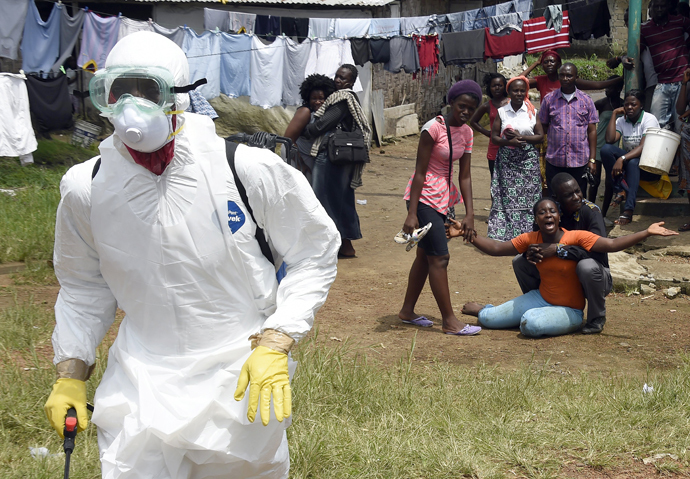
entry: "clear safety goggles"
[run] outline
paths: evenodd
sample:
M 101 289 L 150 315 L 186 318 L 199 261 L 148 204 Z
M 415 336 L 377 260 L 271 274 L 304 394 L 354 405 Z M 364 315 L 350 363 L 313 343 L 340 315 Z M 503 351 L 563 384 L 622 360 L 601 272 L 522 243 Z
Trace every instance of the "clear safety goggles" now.
M 133 97 L 139 99 L 143 99 L 148 101 L 137 102 L 140 109 L 155 111 L 169 109 L 175 102 L 175 96 L 176 90 L 172 74 L 166 68 L 156 67 L 137 68 L 125 67 L 113 67 L 97 71 L 89 85 L 89 95 L 95 107 L 107 116 L 117 114 L 122 107 L 124 99 Z

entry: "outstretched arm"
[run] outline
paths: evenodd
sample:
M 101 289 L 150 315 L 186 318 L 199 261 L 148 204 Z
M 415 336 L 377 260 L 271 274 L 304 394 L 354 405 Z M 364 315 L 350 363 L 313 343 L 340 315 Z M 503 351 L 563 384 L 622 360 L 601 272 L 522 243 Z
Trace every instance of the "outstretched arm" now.
M 511 241 L 500 242 L 492 239 L 479 236 L 474 234 L 470 240 L 471 243 L 481 251 L 491 256 L 514 256 L 519 253 Z M 448 238 L 452 238 L 462 236 L 464 235 L 464 230 L 461 223 L 453 219 L 449 219 L 450 223 L 447 227 L 446 232 Z
M 579 78 L 576 81 L 576 87 L 582 90 L 602 90 L 610 87 L 621 86 L 623 85 L 623 77 L 619 77 L 614 79 L 602 81 L 597 81 L 587 80 Z
M 651 225 L 645 230 L 632 234 L 615 238 L 606 238 L 602 237 L 597 240 L 592 247 L 590 251 L 606 253 L 620 251 L 630 247 L 647 238 L 654 235 L 667 236 L 677 235 L 679 233 L 662 227 L 665 222 L 658 222 Z

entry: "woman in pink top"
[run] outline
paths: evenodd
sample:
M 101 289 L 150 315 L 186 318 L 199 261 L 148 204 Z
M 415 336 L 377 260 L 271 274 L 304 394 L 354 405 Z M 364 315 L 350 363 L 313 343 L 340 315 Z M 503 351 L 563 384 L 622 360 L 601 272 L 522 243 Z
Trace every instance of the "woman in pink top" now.
M 496 73 L 490 73 L 484 76 L 483 83 L 489 100 L 478 108 L 470 121 L 470 126 L 475 130 L 488 137 L 490 141 L 487 151 L 487 156 L 488 164 L 491 176 L 493 176 L 495 160 L 499 147 L 491 141 L 491 129 L 498 114 L 498 109 L 505 105 L 510 101 L 507 94 L 506 85 L 506 79 L 502 74 Z M 488 113 L 489 115 L 489 129 L 482 127 L 478 122 Z
M 424 327 L 431 327 L 433 322 L 415 312 L 415 305 L 428 277 L 432 291 L 441 312 L 443 333 L 457 335 L 473 335 L 478 333 L 482 328 L 463 323 L 456 316 L 451 305 L 447 274 L 447 266 L 450 257 L 445 236 L 445 225 L 450 209 L 462 200 L 452 180 L 452 163 L 459 159 L 459 183 L 467 214 L 462 222 L 468 237 L 474 233 L 474 218 L 470 169 L 473 133 L 467 124 L 481 102 L 482 93 L 478 84 L 470 79 L 458 82 L 450 88 L 447 98 L 451 108 L 451 116 L 447 118 L 439 116 L 425 124 L 420 135 L 415 171 L 408 184 L 404 198 L 408 203 L 408 213 L 403 226 L 403 232 L 410 234 L 421 225 L 432 224 L 431 230 L 420 240 L 416 256 L 410 271 L 404 303 L 398 315 L 403 322 Z

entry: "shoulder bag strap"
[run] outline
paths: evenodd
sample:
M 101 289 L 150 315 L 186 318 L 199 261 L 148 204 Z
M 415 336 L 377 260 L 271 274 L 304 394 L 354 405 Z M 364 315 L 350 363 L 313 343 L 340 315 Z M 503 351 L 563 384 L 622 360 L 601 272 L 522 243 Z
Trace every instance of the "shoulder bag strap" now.
M 450 194 L 452 182 L 453 157 L 453 149 L 451 133 L 448 118 L 444 117 L 444 121 L 446 126 L 448 145 L 449 143 L 449 160 L 448 183 L 448 188 L 449 192 L 448 205 L 447 207 L 449 211 L 451 206 L 450 204 L 451 196 Z
M 271 263 L 275 265 L 275 262 L 264 232 L 258 225 L 255 218 L 247 196 L 246 191 L 237 173 L 235 162 L 235 155 L 238 144 L 234 142 L 226 140 L 226 150 L 227 160 L 232 172 L 238 192 L 248 212 L 256 226 L 256 230 L 255 237 L 259 244 L 262 253 Z

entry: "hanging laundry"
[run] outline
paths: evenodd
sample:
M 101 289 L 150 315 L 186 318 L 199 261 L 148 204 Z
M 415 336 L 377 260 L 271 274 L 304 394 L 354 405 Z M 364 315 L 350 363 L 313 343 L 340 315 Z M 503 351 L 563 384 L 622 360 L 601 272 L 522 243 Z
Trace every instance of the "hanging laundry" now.
M 83 29 L 81 45 L 81 50 L 78 58 L 77 65 L 82 68 L 87 62 L 94 62 L 97 68 L 103 68 L 105 64 L 105 60 L 118 39 L 120 18 L 115 16 L 111 17 L 101 17 L 92 12 L 86 12 Z
M 204 30 L 211 31 L 217 29 L 223 32 L 227 32 L 231 31 L 230 24 L 230 18 L 228 10 L 223 10 L 204 8 Z
M 74 49 L 78 38 L 83 28 L 85 13 L 81 8 L 76 11 L 74 16 L 69 16 L 65 4 L 57 4 L 60 11 L 60 53 L 59 57 L 51 69 L 54 71 L 58 71 L 68 58 L 73 55 Z
M 231 32 L 236 33 L 246 33 L 251 34 L 255 32 L 255 25 L 257 14 L 234 12 L 228 12 L 229 16 L 229 28 Z
M 295 42 L 291 39 L 287 37 L 285 51 L 284 74 L 282 101 L 284 105 L 292 105 L 297 106 L 303 103 L 300 93 L 300 86 L 306 77 L 305 72 L 311 47 L 311 40 L 307 40 L 299 44 Z
M 256 35 L 264 37 L 267 41 L 272 41 L 281 34 L 280 27 L 280 17 L 267 15 L 257 15 L 255 23 L 255 28 L 254 32 Z
M 72 112 L 73 114 L 72 104 L 68 90 L 68 79 L 63 73 L 55 78 L 45 79 L 31 75 L 27 76 L 26 82 L 33 125 L 40 133 L 46 135 L 50 131 L 58 129 L 68 129 L 72 127 L 73 123 Z
M 371 60 L 370 41 L 368 38 L 351 38 L 350 41 L 352 53 L 353 60 L 355 65 L 363 66 Z
M 434 14 L 429 17 L 427 26 L 426 31 L 420 33 L 424 34 L 429 35 L 433 34 L 440 35 L 448 30 L 448 20 L 447 15 L 443 14 Z
M 418 51 L 414 39 L 410 37 L 398 36 L 390 39 L 390 58 L 389 62 L 384 64 L 384 69 L 392 73 L 397 73 L 402 70 L 408 73 L 416 73 L 420 68 L 420 63 Z
M 160 26 L 156 22 L 152 23 L 153 31 L 159 34 L 164 36 L 172 41 L 182 48 L 184 43 L 185 31 L 183 27 L 176 27 L 172 29 Z
M 308 37 L 312 39 L 329 39 L 334 37 L 335 27 L 335 18 L 309 18 L 309 30 Z
M 59 56 L 60 28 L 60 10 L 57 4 L 54 4 L 47 22 L 42 20 L 34 1 L 30 1 L 24 25 L 23 37 L 21 42 L 22 62 L 22 71 L 27 72 L 49 72 Z
M 533 7 L 532 0 L 513 0 L 511 3 L 515 5 L 515 9 L 520 15 L 523 21 L 529 19 L 533 13 L 532 10 Z M 511 13 L 509 11 L 502 13 Z M 498 4 L 497 6 L 497 14 L 498 12 Z
M 20 74 L 0 73 L 0 156 L 11 157 L 22 157 L 30 154 L 37 149 L 37 143 L 31 121 L 29 98 L 25 81 L 26 77 Z
M 207 78 L 207 83 L 196 89 L 201 94 L 208 100 L 217 97 L 220 93 L 220 71 L 221 67 L 220 42 L 221 32 L 214 32 L 206 31 L 200 35 L 189 28 L 185 28 L 185 37 L 182 49 L 187 57 L 189 65 L 189 78 L 191 83 L 203 78 Z
M 154 32 L 152 22 L 147 21 L 135 20 L 124 17 L 121 17 L 119 26 L 118 35 L 118 41 L 120 40 L 128 35 L 141 31 L 147 31 Z
M 496 15 L 496 7 L 495 5 L 489 6 L 478 9 L 477 13 L 475 17 L 472 29 L 481 29 L 485 28 L 489 26 L 489 19 Z
M 461 32 L 447 33 L 442 37 L 441 52 L 441 58 L 444 65 L 453 64 L 463 64 L 483 61 L 485 38 L 485 29 Z
M 570 21 L 570 26 L 573 38 L 581 40 L 586 40 L 593 36 L 599 38 L 605 35 L 610 35 L 610 21 L 611 17 L 607 1 L 605 0 L 587 0 L 575 2 L 571 1 L 568 2 L 568 13 Z
M 213 119 L 220 117 L 215 110 L 211 105 L 201 94 L 194 90 L 189 91 L 190 104 L 185 111 L 199 114 L 207 116 Z
M 415 34 L 426 34 L 428 31 L 428 25 L 430 16 L 418 16 L 416 17 L 404 17 L 400 18 L 401 28 L 401 35 L 405 36 Z
M 495 15 L 502 15 L 510 13 L 517 13 L 517 9 L 518 7 L 516 1 L 509 1 L 511 2 L 506 2 L 495 5 L 496 8 Z
M 344 64 L 354 64 L 350 41 L 342 39 L 334 39 L 332 40 L 313 40 L 310 47 L 309 56 L 305 70 L 305 76 L 315 73 L 319 73 L 327 76 L 330 78 L 334 78 L 336 72 L 339 67 Z M 356 92 L 363 91 L 359 77 L 357 78 L 352 89 Z
M 303 18 L 281 17 L 281 30 L 284 35 L 291 37 L 297 37 L 299 41 L 302 41 L 308 37 L 309 22 L 309 18 Z
M 414 35 L 413 37 L 418 53 L 419 63 L 421 71 L 423 75 L 435 75 L 438 73 L 439 65 L 439 39 L 438 35 L 430 35 L 422 36 Z
M 464 31 L 464 22 L 465 12 L 454 12 L 456 13 L 451 13 L 447 15 L 447 20 L 449 24 L 449 32 L 457 32 Z
M 230 34 L 222 33 L 219 38 L 220 40 L 220 92 L 231 98 L 243 96 L 250 96 L 251 92 L 250 70 L 252 41 L 252 36 L 245 34 Z
M 387 63 L 390 59 L 390 39 L 386 38 L 371 38 L 369 43 L 371 52 L 371 63 Z
M 338 38 L 363 37 L 368 34 L 371 22 L 371 19 L 367 18 L 339 18 L 335 20 L 335 30 L 334 35 Z
M 523 32 L 519 31 L 513 31 L 506 35 L 499 36 L 491 35 L 489 29 L 485 29 L 485 54 L 484 58 L 502 59 L 507 56 L 515 55 L 523 53 L 525 50 L 525 36 Z
M 18 0 L 10 2 L 0 2 L 0 57 L 8 58 L 13 60 L 17 60 L 21 37 L 26 20 L 29 4 L 29 0 Z
M 489 20 L 490 23 L 489 30 L 492 35 L 505 35 L 515 30 L 522 31 L 522 26 L 523 22 L 519 13 L 510 13 L 493 16 Z
M 561 4 L 563 0 L 533 0 L 532 13 L 533 17 L 536 18 L 543 16 L 547 7 L 551 5 Z
M 257 37 L 252 37 L 251 64 L 250 70 L 251 78 L 251 104 L 267 109 L 281 104 L 283 83 L 285 54 L 284 50 L 286 42 L 286 37 L 278 37 L 272 44 L 266 45 Z
M 527 52 L 532 53 L 561 48 L 567 48 L 570 46 L 569 35 L 569 23 L 568 12 L 563 12 L 563 24 L 560 33 L 556 33 L 554 29 L 547 29 L 544 16 L 528 20 L 523 22 L 523 31 L 525 35 L 525 41 Z
M 544 12 L 544 16 L 546 23 L 546 28 L 553 28 L 556 33 L 560 33 L 562 26 L 563 16 L 562 5 L 553 5 L 547 7 Z
M 370 22 L 369 35 L 373 37 L 392 37 L 400 34 L 401 26 L 400 18 L 372 18 Z

